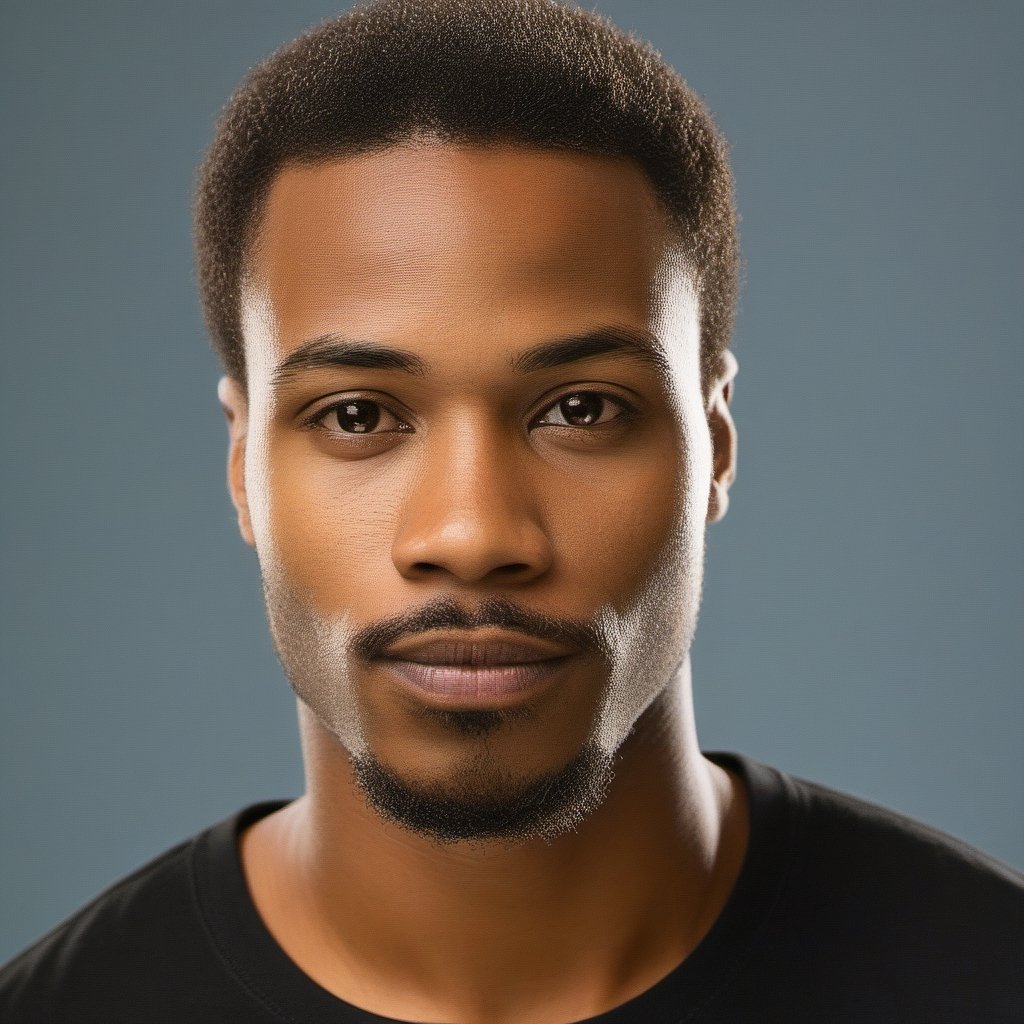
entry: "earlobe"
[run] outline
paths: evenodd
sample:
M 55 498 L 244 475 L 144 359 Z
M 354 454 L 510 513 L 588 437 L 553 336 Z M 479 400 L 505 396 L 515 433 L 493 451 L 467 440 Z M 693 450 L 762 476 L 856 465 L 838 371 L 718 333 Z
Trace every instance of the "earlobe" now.
M 239 530 L 246 543 L 255 548 L 245 482 L 245 451 L 248 428 L 248 415 L 247 398 L 244 387 L 233 378 L 224 375 L 219 381 L 217 391 L 219 400 L 228 423 L 229 439 L 227 478 L 228 490 L 237 513 Z
M 710 486 L 706 519 L 707 523 L 719 522 L 725 515 L 728 509 L 729 497 L 727 488 L 721 485 L 716 479 L 712 479 Z

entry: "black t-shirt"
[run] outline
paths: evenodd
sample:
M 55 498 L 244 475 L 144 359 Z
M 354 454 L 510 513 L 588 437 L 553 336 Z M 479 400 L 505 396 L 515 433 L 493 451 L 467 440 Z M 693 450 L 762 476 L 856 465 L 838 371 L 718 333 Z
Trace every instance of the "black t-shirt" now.
M 725 1022 L 908 1024 L 1024 1022 L 1024 875 L 969 846 L 910 819 L 732 753 L 707 756 L 738 773 L 747 785 L 751 810 L 749 847 L 737 883 L 718 919 L 694 952 L 647 991 L 585 1024 L 671 1024 Z M 237 839 L 243 828 L 285 804 L 284 800 L 253 805 L 175 847 L 112 886 L 0 969 L 0 1019 L 6 1024 L 282 1024 L 394 1024 L 390 1019 L 358 1008 L 328 993 L 302 972 L 275 942 L 253 906 L 240 863 Z

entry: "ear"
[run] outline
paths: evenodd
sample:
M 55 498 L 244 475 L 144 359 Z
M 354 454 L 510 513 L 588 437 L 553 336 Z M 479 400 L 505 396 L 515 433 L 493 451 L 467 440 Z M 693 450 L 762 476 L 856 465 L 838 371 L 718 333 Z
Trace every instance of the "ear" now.
M 244 387 L 232 377 L 224 376 L 218 382 L 217 394 L 228 423 L 229 437 L 229 447 L 227 471 L 227 482 L 230 495 L 237 512 L 239 529 L 243 539 L 251 546 L 255 547 L 245 483 L 245 450 L 248 425 L 248 410 L 247 397 Z
M 720 355 L 710 386 L 706 409 L 707 419 L 713 447 L 713 469 L 710 484 L 706 522 L 711 523 L 720 521 L 726 513 L 729 501 L 728 490 L 735 477 L 737 454 L 737 432 L 729 407 L 734 390 L 734 379 L 738 371 L 738 363 L 732 352 L 726 348 Z

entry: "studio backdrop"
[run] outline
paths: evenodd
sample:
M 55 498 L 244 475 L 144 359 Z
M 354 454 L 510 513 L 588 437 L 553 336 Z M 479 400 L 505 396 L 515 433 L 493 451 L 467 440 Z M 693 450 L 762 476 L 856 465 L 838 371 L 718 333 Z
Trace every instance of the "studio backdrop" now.
M 740 366 L 732 408 L 739 433 L 738 473 L 726 519 L 709 527 L 705 593 L 692 661 L 699 734 L 705 750 L 736 750 L 924 820 L 1024 869 L 1024 546 L 1021 541 L 1024 191 L 1022 5 L 1013 3 L 606 0 L 594 8 L 650 41 L 705 99 L 731 144 L 746 270 L 733 348 Z M 274 48 L 341 7 L 316 0 L 142 3 L 6 0 L 0 37 L 2 116 L 2 488 L 0 779 L 0 961 L 117 878 L 190 833 L 256 800 L 299 795 L 303 786 L 293 698 L 277 662 L 265 623 L 255 554 L 240 540 L 225 485 L 226 430 L 215 392 L 219 370 L 206 339 L 196 296 L 190 237 L 191 183 L 218 111 L 246 70 Z

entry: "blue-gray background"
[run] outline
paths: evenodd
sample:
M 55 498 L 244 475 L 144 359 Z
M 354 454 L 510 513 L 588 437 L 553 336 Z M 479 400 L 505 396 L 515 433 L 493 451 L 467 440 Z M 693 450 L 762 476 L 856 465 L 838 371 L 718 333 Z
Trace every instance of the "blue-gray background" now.
M 1022 633 L 1022 267 L 1022 7 L 1017 3 L 604 1 L 595 8 L 651 40 L 704 96 L 732 144 L 747 275 L 736 334 L 739 472 L 728 517 L 710 530 L 706 592 L 692 661 L 702 745 L 737 750 L 919 817 L 1024 868 Z M 277 45 L 340 8 L 324 1 L 34 3 L 6 0 L 2 36 L 2 608 L 0 842 L 0 960 L 14 952 L 108 883 L 190 833 L 256 799 L 297 795 L 303 786 L 293 702 L 267 634 L 254 555 L 238 537 L 224 482 L 226 434 L 214 389 L 219 370 L 207 346 L 194 289 L 189 233 L 191 180 L 218 110 L 244 71 Z

